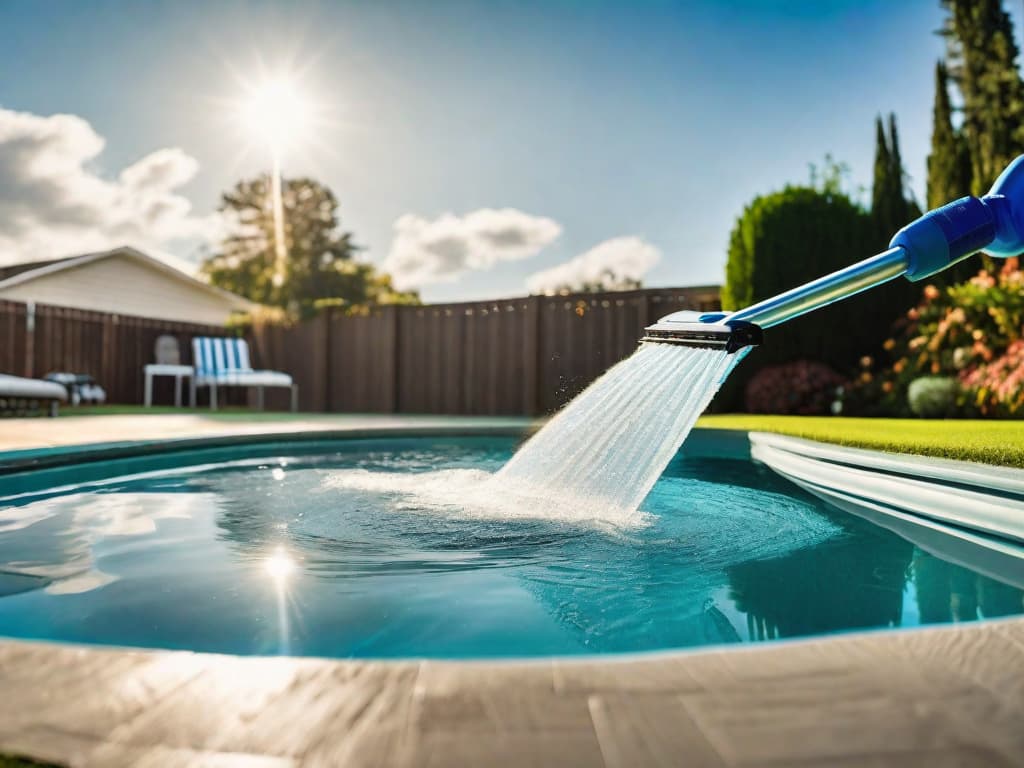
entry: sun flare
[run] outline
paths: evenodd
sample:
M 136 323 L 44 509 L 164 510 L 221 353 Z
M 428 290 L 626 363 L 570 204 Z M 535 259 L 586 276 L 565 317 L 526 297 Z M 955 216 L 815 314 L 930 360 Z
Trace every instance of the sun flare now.
M 265 80 L 246 89 L 248 92 L 240 110 L 240 117 L 244 127 L 254 138 L 268 145 L 274 152 L 282 152 L 308 140 L 313 119 L 312 103 L 294 80 L 290 76 L 280 75 Z

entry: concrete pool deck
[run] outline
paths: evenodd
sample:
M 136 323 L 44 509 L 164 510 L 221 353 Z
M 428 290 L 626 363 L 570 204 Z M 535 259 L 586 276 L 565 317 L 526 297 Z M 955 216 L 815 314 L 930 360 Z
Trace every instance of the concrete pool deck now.
M 370 662 L 291 658 L 252 658 L 178 652 L 109 649 L 0 640 L 0 752 L 83 766 L 631 766 L 843 765 L 848 766 L 1024 766 L 1024 618 L 978 624 L 862 634 L 766 645 L 609 658 L 515 662 Z M 307 417 L 267 420 L 189 415 L 0 420 L 0 452 L 93 443 L 275 433 L 463 426 L 473 430 L 526 428 L 529 420 L 375 416 Z
M 28 450 L 110 442 L 167 440 L 238 435 L 281 434 L 300 432 L 323 432 L 374 429 L 419 429 L 457 425 L 470 427 L 525 430 L 538 421 L 521 417 L 471 417 L 368 414 L 299 414 L 222 412 L 214 413 L 190 413 L 177 414 L 138 414 L 71 416 L 56 418 L 20 418 L 0 419 L 0 452 Z
M 622 660 L 506 662 L 354 662 L 288 658 L 245 658 L 181 652 L 117 650 L 18 642 L 0 644 L 0 751 L 76 766 L 229 766 L 233 768 L 303 766 L 607 766 L 611 768 L 646 766 L 1010 766 L 1024 763 L 1024 620 L 903 632 L 880 633 L 739 649 L 653 655 Z

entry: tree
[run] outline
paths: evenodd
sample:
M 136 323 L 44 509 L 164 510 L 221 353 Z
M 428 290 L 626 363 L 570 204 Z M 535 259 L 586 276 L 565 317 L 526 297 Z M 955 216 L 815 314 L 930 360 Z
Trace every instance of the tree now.
M 906 188 L 906 174 L 902 164 L 895 114 L 890 113 L 887 132 L 881 116 L 876 117 L 876 151 L 873 180 L 871 213 L 877 232 L 879 248 L 885 247 L 896 232 L 920 214 L 920 208 L 909 198 Z
M 1024 83 L 1017 68 L 1018 47 L 1015 41 L 1010 17 L 1003 9 L 1001 0 L 941 0 L 949 15 L 942 33 L 946 37 L 950 76 L 958 87 L 963 99 L 964 122 L 963 127 L 971 163 L 971 193 L 984 194 L 1005 165 L 1024 150 Z
M 642 289 L 642 280 L 618 273 L 610 267 L 604 269 L 596 279 L 586 279 L 577 283 L 565 283 L 558 286 L 554 292 L 559 294 L 578 293 L 597 293 L 634 290 Z
M 223 195 L 220 209 L 232 223 L 231 232 L 223 241 L 220 251 L 205 261 L 201 268 L 213 284 L 265 305 L 281 307 L 303 315 L 310 315 L 320 303 L 338 304 L 348 307 L 389 303 L 419 303 L 417 294 L 395 292 L 388 275 L 377 272 L 371 264 L 355 259 L 358 249 L 354 244 L 351 233 L 341 231 L 336 198 L 329 188 L 309 178 L 288 179 L 284 182 L 282 192 L 288 258 L 284 275 L 276 276 L 273 215 L 268 175 L 241 181 Z
M 859 261 L 876 251 L 876 228 L 870 215 L 842 192 L 821 190 L 806 186 L 789 186 L 781 191 L 755 198 L 743 211 L 731 232 L 722 302 L 725 310 L 737 310 Z M 882 287 L 767 330 L 764 344 L 727 381 L 716 407 L 739 407 L 739 396 L 749 378 L 763 366 L 813 359 L 842 372 L 854 368 L 861 356 L 880 348 L 888 333 L 891 320 L 908 308 L 900 294 L 907 289 L 903 284 Z
M 879 114 L 876 118 L 876 148 L 873 175 L 871 206 L 872 215 L 877 223 L 880 233 L 893 232 L 891 220 L 895 218 L 892 214 L 891 200 L 892 196 L 891 160 L 886 133 L 882 118 Z
M 955 129 L 953 123 L 948 74 L 943 61 L 936 63 L 935 82 L 935 96 L 931 150 L 927 160 L 927 202 L 929 209 L 934 209 L 970 193 L 972 181 L 971 162 L 966 140 L 962 132 Z M 978 258 L 972 257 L 930 278 L 930 282 L 940 285 L 951 285 L 968 280 L 978 269 Z
M 971 161 L 964 136 L 954 128 L 949 90 L 949 79 L 945 64 L 941 61 L 936 63 L 935 77 L 935 100 L 933 110 L 933 122 L 930 154 L 927 161 L 927 207 L 933 209 L 970 193 L 971 185 Z

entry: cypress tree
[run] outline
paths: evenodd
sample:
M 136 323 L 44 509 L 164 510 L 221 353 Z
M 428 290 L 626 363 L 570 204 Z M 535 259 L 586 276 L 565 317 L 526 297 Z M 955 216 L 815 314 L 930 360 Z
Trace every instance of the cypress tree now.
M 927 162 L 927 207 L 933 209 L 971 192 L 971 162 L 964 137 L 954 128 L 952 118 L 952 107 L 949 95 L 948 73 L 943 61 L 936 63 L 935 78 L 935 100 L 933 110 L 933 123 L 930 153 Z
M 908 176 L 904 168 L 900 151 L 896 116 L 894 112 L 889 114 L 889 149 L 891 169 L 893 209 L 899 223 L 900 228 L 919 216 L 921 212 L 919 207 L 914 200 L 907 184 Z
M 895 232 L 915 217 L 916 205 L 908 200 L 904 182 L 905 174 L 901 158 L 895 114 L 890 113 L 888 121 L 888 134 L 881 116 L 876 117 L 876 150 L 872 194 L 872 206 L 871 211 L 880 245 L 885 245 Z
M 876 118 L 876 149 L 873 173 L 871 212 L 880 235 L 884 235 L 885 231 L 893 232 L 883 221 L 884 212 L 888 210 L 888 200 L 890 196 L 891 183 L 890 176 L 892 167 L 887 138 L 882 118 L 879 114 Z
M 963 98 L 964 116 L 963 129 L 969 151 L 971 166 L 971 193 L 984 194 L 1004 166 L 1024 149 L 1024 84 L 1017 69 L 1018 48 L 1009 15 L 1003 10 L 1002 0 L 942 0 L 942 4 L 950 13 L 943 33 L 946 37 L 949 63 L 949 74 L 958 86 Z
M 896 232 L 920 214 L 919 207 L 907 196 L 895 114 L 890 113 L 888 117 L 888 132 L 881 116 L 876 117 L 876 149 L 872 196 L 871 221 L 874 234 L 874 251 L 885 249 Z M 875 288 L 870 293 L 868 301 L 873 308 L 873 317 L 869 324 L 876 333 L 884 334 L 894 320 L 900 316 L 917 301 L 920 287 L 901 279 Z M 873 352 L 869 344 L 862 346 L 862 353 Z

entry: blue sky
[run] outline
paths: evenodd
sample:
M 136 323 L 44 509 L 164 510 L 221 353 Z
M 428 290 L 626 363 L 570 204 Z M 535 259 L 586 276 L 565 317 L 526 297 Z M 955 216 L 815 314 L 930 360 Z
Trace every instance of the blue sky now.
M 5 0 L 0 3 L 0 109 L 45 117 L 60 113 L 78 116 L 106 143 L 83 163 L 84 172 L 109 181 L 146 157 L 138 176 L 190 160 L 189 173 L 171 172 L 154 206 L 192 205 L 193 220 L 212 212 L 222 189 L 268 166 L 262 152 L 245 151 L 229 105 L 239 98 L 239 80 L 289 67 L 305 92 L 329 114 L 314 143 L 286 157 L 285 174 L 309 174 L 332 186 L 341 200 L 343 222 L 367 248 L 366 257 L 382 264 L 394 249 L 395 222 L 405 217 L 406 262 L 417 257 L 415 238 L 465 235 L 495 225 L 505 208 L 522 213 L 533 239 L 514 252 L 459 261 L 461 251 L 445 253 L 449 281 L 423 284 L 426 300 L 451 300 L 522 294 L 529 275 L 563 263 L 610 240 L 646 265 L 661 254 L 644 279 L 649 286 L 720 282 L 728 234 L 736 215 L 753 196 L 808 177 L 808 164 L 830 153 L 851 166 L 854 185 L 870 185 L 876 113 L 897 111 L 905 160 L 917 195 L 923 197 L 935 60 L 942 54 L 938 0 L 860 0 L 688 2 L 320 2 Z M 126 212 L 117 224 L 103 223 L 105 238 L 128 232 L 186 258 L 194 256 L 198 225 L 181 238 L 139 231 Z M 20 241 L 7 240 L 8 253 L 72 248 L 76 239 L 46 240 L 42 215 Z M 110 199 L 130 196 L 121 185 Z M 169 147 L 181 153 L 150 158 Z M 496 241 L 475 239 L 470 250 Z

